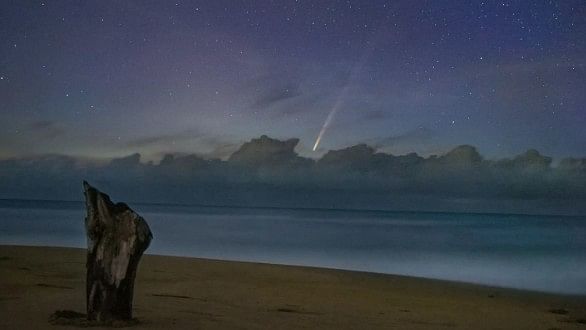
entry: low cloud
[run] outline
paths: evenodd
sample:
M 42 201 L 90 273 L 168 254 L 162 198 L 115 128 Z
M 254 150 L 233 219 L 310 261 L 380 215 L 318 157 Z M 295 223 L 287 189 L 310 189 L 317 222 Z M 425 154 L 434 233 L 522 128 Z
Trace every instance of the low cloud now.
M 80 181 L 86 179 L 118 198 L 130 201 L 223 205 L 387 209 L 407 209 L 437 211 L 549 213 L 586 214 L 586 158 L 566 158 L 553 167 L 551 158 L 531 150 L 509 159 L 487 160 L 472 145 L 459 146 L 444 154 L 423 157 L 416 154 L 396 155 L 376 151 L 376 147 L 362 144 L 343 149 L 329 151 L 317 160 L 301 157 L 294 151 L 300 141 L 294 138 L 282 141 L 263 136 L 245 143 L 239 147 L 231 144 L 220 146 L 215 154 L 229 154 L 221 159 L 207 159 L 201 156 L 169 154 L 158 164 L 142 162 L 140 153 L 114 159 L 106 164 L 81 163 L 78 159 L 66 156 L 48 156 L 0 161 L 0 198 L 63 199 L 80 199 Z M 402 140 L 430 136 L 430 132 L 423 130 L 386 138 L 386 143 L 392 144 Z

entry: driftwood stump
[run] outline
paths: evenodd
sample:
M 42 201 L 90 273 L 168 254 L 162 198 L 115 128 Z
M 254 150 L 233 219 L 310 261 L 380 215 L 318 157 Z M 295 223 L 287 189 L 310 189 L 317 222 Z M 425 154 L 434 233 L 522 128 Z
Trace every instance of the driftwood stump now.
M 132 307 L 134 283 L 139 260 L 151 241 L 152 235 L 148 225 L 144 219 L 123 203 L 113 204 L 108 195 L 102 193 L 84 181 L 83 185 L 86 202 L 87 217 L 85 221 L 88 249 L 87 254 L 86 303 L 88 320 L 103 321 L 103 322 L 132 319 Z

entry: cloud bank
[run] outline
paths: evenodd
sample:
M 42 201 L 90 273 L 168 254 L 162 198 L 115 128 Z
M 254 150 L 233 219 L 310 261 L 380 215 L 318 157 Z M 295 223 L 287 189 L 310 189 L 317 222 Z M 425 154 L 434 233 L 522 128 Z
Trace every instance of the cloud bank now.
M 103 162 L 94 162 L 61 155 L 51 155 L 28 158 L 17 158 L 0 161 L 0 198 L 80 200 L 83 179 L 110 193 L 114 199 L 139 202 L 248 206 L 382 209 L 430 211 L 544 213 L 569 214 L 586 214 L 586 158 L 566 158 L 553 167 L 551 158 L 531 150 L 510 159 L 487 160 L 471 145 L 461 145 L 444 154 L 425 158 L 416 154 L 396 155 L 380 152 L 368 145 L 361 144 L 343 149 L 329 151 L 317 160 L 301 157 L 295 151 L 299 139 L 280 141 L 263 135 L 244 144 L 225 160 L 203 158 L 197 155 L 165 155 L 159 164 L 142 162 L 140 153 Z

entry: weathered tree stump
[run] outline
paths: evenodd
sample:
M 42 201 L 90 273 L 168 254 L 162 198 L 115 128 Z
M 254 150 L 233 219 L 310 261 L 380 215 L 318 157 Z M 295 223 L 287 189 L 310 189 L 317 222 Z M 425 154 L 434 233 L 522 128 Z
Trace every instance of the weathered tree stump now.
M 152 235 L 148 225 L 144 219 L 123 203 L 114 204 L 106 194 L 102 193 L 84 181 L 83 183 L 86 202 L 87 217 L 85 219 L 88 249 L 87 253 L 86 302 L 88 320 L 93 320 L 105 322 L 132 319 L 132 306 L 134 282 L 139 261 L 144 251 L 148 248 Z

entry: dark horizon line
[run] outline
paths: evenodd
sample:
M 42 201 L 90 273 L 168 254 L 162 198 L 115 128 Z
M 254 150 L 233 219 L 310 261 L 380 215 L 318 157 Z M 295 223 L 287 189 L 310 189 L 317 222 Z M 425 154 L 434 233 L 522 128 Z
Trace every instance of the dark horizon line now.
M 277 210 L 312 211 L 326 212 L 326 211 L 359 213 L 357 212 L 382 213 L 392 213 L 413 214 L 417 213 L 430 214 L 455 215 L 469 215 L 480 216 L 484 215 L 501 216 L 543 217 L 585 218 L 586 214 L 555 214 L 551 213 L 547 214 L 537 213 L 513 213 L 491 212 L 468 212 L 446 211 L 427 211 L 409 210 L 373 209 L 347 208 L 306 207 L 262 206 L 225 205 L 213 204 L 164 203 L 158 202 L 149 202 L 131 201 L 129 202 L 121 202 L 129 205 L 133 204 L 138 205 L 165 206 L 184 207 L 201 207 L 218 208 L 241 209 L 254 209 Z M 84 203 L 84 200 L 61 200 L 39 199 L 0 198 L 0 201 L 42 202 L 56 202 L 79 203 Z

